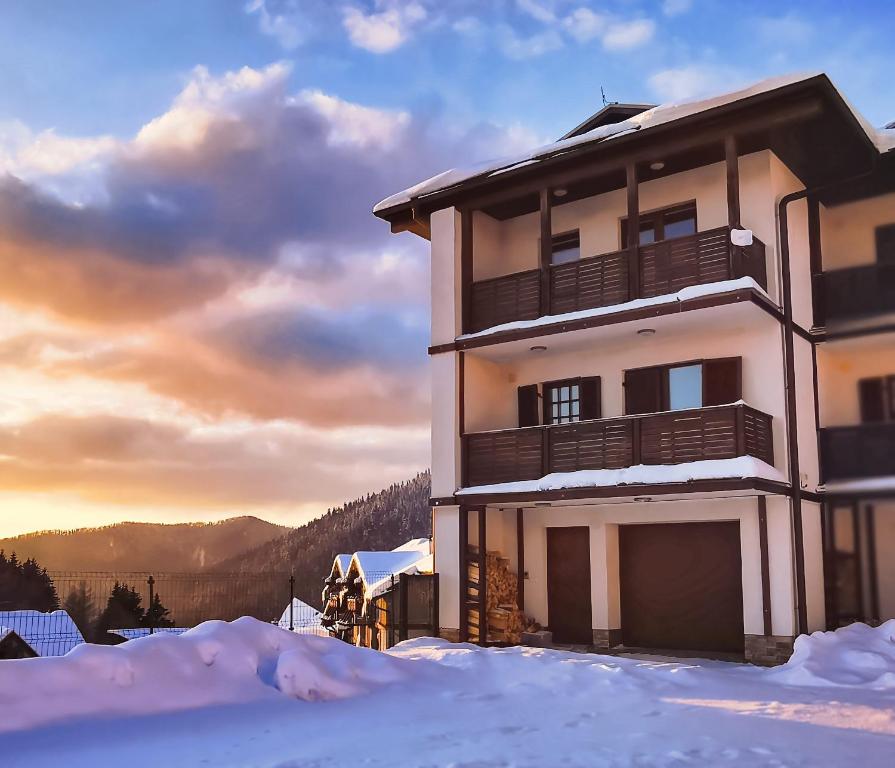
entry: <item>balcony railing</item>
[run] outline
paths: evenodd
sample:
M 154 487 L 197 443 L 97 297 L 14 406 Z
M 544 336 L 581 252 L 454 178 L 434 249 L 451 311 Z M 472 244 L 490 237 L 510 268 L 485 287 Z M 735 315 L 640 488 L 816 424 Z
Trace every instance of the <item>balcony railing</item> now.
M 823 287 L 821 300 L 825 309 L 827 324 L 860 319 L 888 313 L 895 313 L 895 264 L 871 264 L 862 266 L 830 271 L 819 276 Z
M 762 288 L 767 286 L 765 245 L 755 237 L 750 246 L 735 246 L 730 243 L 730 228 L 722 227 L 639 247 L 639 264 L 634 264 L 633 251 L 628 249 L 549 267 L 549 302 L 543 302 L 539 270 L 532 270 L 475 282 L 472 287 L 470 333 L 513 321 L 535 319 L 541 315 L 542 305 L 547 306 L 551 315 L 615 305 L 637 298 L 647 298 L 673 293 L 685 287 L 751 276 Z M 632 270 L 638 270 L 634 281 Z
M 467 487 L 537 479 L 552 472 L 572 472 L 580 470 L 618 469 L 638 465 L 676 464 L 709 459 L 726 459 L 749 454 L 773 466 L 772 417 L 745 405 L 739 404 L 644 415 L 582 421 L 567 424 L 521 428 L 468 434 L 463 437 Z
M 895 423 L 879 423 L 844 427 L 830 427 L 821 429 L 821 458 L 825 481 L 849 480 L 873 477 L 895 476 Z

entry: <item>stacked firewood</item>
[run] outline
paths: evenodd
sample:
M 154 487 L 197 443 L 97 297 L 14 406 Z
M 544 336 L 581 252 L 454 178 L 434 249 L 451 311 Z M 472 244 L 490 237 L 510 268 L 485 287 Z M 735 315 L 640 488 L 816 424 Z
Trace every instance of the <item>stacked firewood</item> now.
M 522 633 L 526 631 L 537 631 L 541 627 L 517 606 L 518 584 L 518 576 L 510 570 L 508 559 L 501 556 L 499 552 L 489 551 L 486 554 L 486 580 L 487 638 L 488 642 L 515 644 L 520 643 Z M 469 546 L 468 562 L 469 597 L 473 600 L 478 600 L 479 568 L 479 553 L 477 547 Z M 477 605 L 472 605 L 469 610 L 470 628 L 470 640 L 474 642 L 478 640 L 479 611 Z

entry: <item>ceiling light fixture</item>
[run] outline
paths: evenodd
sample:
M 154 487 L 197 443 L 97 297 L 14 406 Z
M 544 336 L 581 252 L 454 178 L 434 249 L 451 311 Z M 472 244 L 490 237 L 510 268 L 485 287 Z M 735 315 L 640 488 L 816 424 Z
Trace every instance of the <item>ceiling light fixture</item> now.
M 547 350 L 547 347 L 542 345 L 535 345 L 530 347 L 530 351 L 533 352 L 542 352 Z
M 652 336 L 656 334 L 656 330 L 653 328 L 644 328 L 637 330 L 637 334 L 641 336 Z
M 565 188 L 556 188 L 554 191 L 554 195 L 557 197 L 563 197 L 567 195 L 569 191 Z
M 663 170 L 665 166 L 665 161 L 658 160 L 650 163 L 650 169 L 655 171 L 659 171 Z

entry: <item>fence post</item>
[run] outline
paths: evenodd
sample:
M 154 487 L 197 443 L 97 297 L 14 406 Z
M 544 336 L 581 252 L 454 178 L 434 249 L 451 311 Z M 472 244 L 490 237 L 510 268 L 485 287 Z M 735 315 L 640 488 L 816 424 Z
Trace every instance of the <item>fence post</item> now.
M 289 614 L 290 618 L 290 622 L 289 627 L 290 631 L 294 631 L 294 594 L 295 580 L 294 573 L 292 573 L 289 580 L 290 586 Z
M 408 639 L 408 589 L 409 575 L 402 572 L 399 576 L 399 598 L 400 610 L 399 641 L 404 641 Z
M 155 581 L 153 576 L 151 573 L 148 578 L 149 598 L 149 609 L 148 613 L 149 617 L 149 630 L 150 634 L 154 634 L 155 625 L 154 606 L 154 587 Z

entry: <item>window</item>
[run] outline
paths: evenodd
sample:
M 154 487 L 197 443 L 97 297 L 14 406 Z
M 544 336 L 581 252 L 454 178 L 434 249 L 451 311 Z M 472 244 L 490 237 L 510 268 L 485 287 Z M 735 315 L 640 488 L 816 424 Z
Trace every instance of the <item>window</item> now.
M 697 230 L 696 203 L 694 201 L 659 210 L 640 214 L 640 223 L 639 244 L 643 245 L 654 242 L 695 234 Z M 621 241 L 624 247 L 628 247 L 627 217 L 621 220 Z
M 625 412 L 629 415 L 653 413 L 672 410 L 680 410 L 732 403 L 741 399 L 741 358 L 735 357 L 649 367 L 626 371 L 624 380 L 625 394 Z
M 569 263 L 580 259 L 580 239 L 578 229 L 574 231 L 558 235 L 554 235 L 552 239 L 552 252 L 551 263 L 555 265 Z
M 882 264 L 888 264 L 895 265 L 895 224 L 890 224 L 878 227 L 875 229 L 877 261 Z
M 545 424 L 559 424 L 580 421 L 580 385 L 578 380 L 569 381 L 546 384 L 544 388 L 545 406 Z
M 895 374 L 885 377 L 874 377 L 860 380 L 858 385 L 861 417 L 862 423 L 895 422 Z

